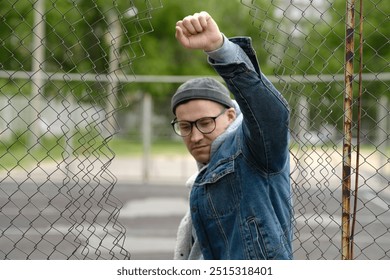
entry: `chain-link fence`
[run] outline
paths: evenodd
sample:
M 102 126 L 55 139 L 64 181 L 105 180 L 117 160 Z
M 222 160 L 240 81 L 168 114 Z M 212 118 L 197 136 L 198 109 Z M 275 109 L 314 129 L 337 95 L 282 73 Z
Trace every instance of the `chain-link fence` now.
M 389 233 L 390 223 L 390 198 L 389 97 L 390 63 L 389 14 L 390 10 L 385 1 L 363 1 L 341 1 L 272 1 L 267 5 L 259 1 L 242 1 L 251 8 L 251 15 L 267 50 L 271 55 L 270 63 L 274 63 L 277 83 L 293 109 L 291 130 L 293 138 L 291 152 L 293 159 L 291 176 L 293 181 L 295 212 L 295 257 L 301 259 L 388 259 L 390 255 Z M 275 13 L 279 15 L 272 21 L 269 16 Z
M 130 253 L 124 248 L 125 228 L 117 221 L 122 202 L 111 194 L 117 180 L 108 168 L 115 155 L 107 144 L 117 130 L 113 112 L 124 105 L 118 102 L 121 91 L 119 80 L 127 73 L 131 72 L 131 62 L 144 55 L 141 43 L 141 36 L 152 31 L 150 20 L 152 11 L 161 6 L 159 1 L 138 1 L 136 6 L 130 1 L 120 1 L 114 4 L 109 1 L 67 1 L 43 0 L 33 1 L 22 0 L 18 1 L 1 1 L 0 22 L 0 167 L 1 171 L 0 206 L 0 259 L 130 259 Z M 56 167 L 48 170 L 44 165 L 49 161 Z
M 0 182 L 0 259 L 130 259 L 130 253 L 124 246 L 126 229 L 118 220 L 122 202 L 112 195 L 117 179 L 108 169 L 115 156 L 108 144 L 118 130 L 118 125 L 113 117 L 114 112 L 126 106 L 124 85 L 134 82 L 133 66 L 144 54 L 143 35 L 153 36 L 152 16 L 155 8 L 168 9 L 162 1 L 92 1 L 21 0 L 17 1 L 1 1 L 0 22 Z M 390 9 L 385 0 L 357 1 L 303 1 L 291 0 L 251 1 L 241 0 L 237 5 L 248 10 L 248 25 L 254 27 L 263 44 L 255 47 L 266 51 L 268 59 L 261 62 L 275 74 L 268 75 L 291 104 L 291 146 L 295 217 L 294 258 L 299 259 L 388 259 L 390 255 L 390 213 L 389 80 L 390 42 L 388 29 Z M 46 168 L 46 162 L 51 162 L 53 168 Z

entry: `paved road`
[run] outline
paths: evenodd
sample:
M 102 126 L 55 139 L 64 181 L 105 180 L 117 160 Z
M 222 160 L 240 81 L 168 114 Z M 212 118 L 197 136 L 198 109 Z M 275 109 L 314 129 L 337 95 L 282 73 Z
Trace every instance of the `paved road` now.
M 101 163 L 92 161 L 94 168 L 87 166 L 91 161 L 75 161 L 72 166 L 68 166 L 70 173 L 66 175 L 67 169 L 54 163 L 45 163 L 30 169 L 18 169 L 0 173 L 0 259 L 65 259 L 73 255 L 78 259 L 93 258 L 100 254 L 104 258 L 110 258 L 109 251 L 118 232 L 113 224 L 106 225 L 107 221 L 112 221 L 110 215 L 116 211 L 116 206 L 123 205 L 118 216 L 119 221 L 126 231 L 124 249 L 130 252 L 132 259 L 172 259 L 177 227 L 186 210 L 188 191 L 184 185 L 186 180 L 195 170 L 195 163 L 187 157 L 159 157 L 151 162 L 149 182 L 145 183 L 142 171 L 141 158 L 119 158 L 112 162 L 109 169 L 117 180 L 110 196 L 110 201 L 105 201 L 105 191 L 110 188 L 113 179 L 107 174 L 101 174 Z M 77 250 L 78 244 L 88 243 L 92 245 L 83 251 Z M 114 248 L 115 254 L 119 253 L 118 248 Z M 100 238 L 105 240 L 102 245 Z M 84 170 L 79 172 L 82 166 Z M 107 182 L 103 180 L 107 176 Z
M 196 169 L 188 158 L 164 158 L 156 159 L 151 167 L 153 175 L 148 183 L 142 182 L 142 177 L 139 159 L 119 159 L 115 159 L 110 169 L 118 179 L 112 193 L 123 206 L 118 219 L 126 230 L 124 248 L 131 253 L 131 259 L 172 259 L 177 227 L 186 210 L 188 191 L 184 186 L 185 180 Z M 65 209 L 68 202 L 63 186 L 61 178 L 57 181 L 51 180 L 43 185 L 38 184 L 48 178 L 46 174 L 54 174 L 55 165 L 43 166 L 44 174 L 29 173 L 27 181 L 24 172 L 12 176 L 1 181 L 0 202 L 1 207 L 0 224 L 0 250 L 0 258 L 22 259 L 29 258 L 38 259 L 48 255 L 45 248 L 53 248 L 54 244 L 59 244 L 56 249 L 64 254 L 57 253 L 49 258 L 62 259 L 71 253 L 72 246 L 60 240 L 69 229 L 62 225 L 65 220 L 63 215 L 59 215 L 61 209 Z M 296 259 L 340 259 L 340 226 L 341 222 L 340 203 L 340 188 L 332 188 L 327 184 L 316 181 L 310 182 L 303 180 L 295 191 L 295 237 L 294 246 Z M 369 183 L 379 189 L 377 193 L 374 188 L 363 188 L 360 192 L 359 206 L 363 206 L 358 214 L 357 233 L 356 241 L 358 245 L 355 253 L 362 259 L 389 259 L 390 243 L 390 218 L 388 214 L 390 202 L 390 193 L 388 189 L 388 178 L 382 177 Z M 93 221 L 92 214 L 99 213 L 99 223 L 104 225 L 104 220 L 110 217 L 109 203 L 105 206 L 107 213 L 101 212 L 96 201 L 79 201 L 74 204 L 80 204 L 80 209 L 74 209 L 74 213 L 80 210 L 79 216 Z M 77 184 L 79 188 L 70 191 L 77 193 L 93 192 L 95 197 L 100 197 L 99 190 L 89 189 L 92 182 L 85 182 L 84 186 L 81 181 Z M 106 231 L 95 226 L 93 231 L 103 237 Z M 18 245 L 6 257 L 4 252 L 8 252 L 14 242 Z M 82 229 L 84 239 L 89 230 L 87 226 Z M 81 231 L 73 227 L 72 232 L 74 237 Z M 55 229 L 50 229 L 50 224 L 56 224 Z M 98 242 L 90 237 L 89 243 Z M 74 252 L 81 256 L 87 252 Z M 19 178 L 18 183 L 10 178 Z M 366 178 L 373 178 L 368 174 L 364 174 Z M 41 207 L 40 214 L 35 206 Z M 46 235 L 44 239 L 39 239 L 42 234 Z M 35 254 L 25 254 L 36 250 Z
M 130 251 L 132 259 L 172 259 L 177 227 L 186 210 L 188 192 L 184 186 L 175 184 L 147 185 L 136 184 L 134 185 L 124 185 L 122 184 L 116 187 L 114 194 L 119 197 L 125 202 L 120 214 L 120 222 L 126 227 L 127 231 L 126 244 L 125 248 Z

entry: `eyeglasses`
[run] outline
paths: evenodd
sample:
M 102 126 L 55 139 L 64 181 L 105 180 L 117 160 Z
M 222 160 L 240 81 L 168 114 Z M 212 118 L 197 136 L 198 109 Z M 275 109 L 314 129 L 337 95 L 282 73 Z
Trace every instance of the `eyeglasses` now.
M 215 120 L 220 116 L 226 112 L 226 109 L 225 109 L 215 117 L 204 117 L 191 122 L 192 121 L 177 121 L 176 118 L 171 122 L 174 132 L 178 135 L 182 137 L 186 137 L 192 133 L 193 126 L 195 125 L 198 130 L 202 133 L 205 134 L 209 134 L 213 132 L 215 130 L 216 126 L 216 122 Z

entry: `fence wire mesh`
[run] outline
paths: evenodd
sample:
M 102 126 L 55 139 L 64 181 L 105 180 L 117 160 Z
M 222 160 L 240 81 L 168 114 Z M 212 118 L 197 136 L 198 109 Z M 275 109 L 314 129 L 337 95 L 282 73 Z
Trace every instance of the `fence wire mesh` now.
M 251 8 L 254 25 L 258 27 L 259 35 L 264 41 L 264 46 L 270 54 L 270 63 L 274 64 L 279 86 L 293 108 L 291 131 L 293 138 L 291 149 L 293 160 L 291 177 L 293 181 L 295 212 L 295 259 L 336 259 L 345 258 L 368 259 L 388 259 L 390 247 L 388 243 L 390 221 L 389 217 L 390 199 L 389 184 L 390 180 L 389 117 L 389 30 L 384 26 L 389 26 L 389 9 L 384 1 L 374 1 L 358 1 L 271 1 L 267 4 L 261 1 L 241 1 Z M 352 98 L 346 108 L 346 86 L 353 87 Z M 348 9 L 354 11 L 354 25 L 348 25 Z M 346 233 L 343 226 L 353 224 L 354 218 L 357 225 Z M 354 255 L 347 257 L 342 247 L 353 249 Z M 348 56 L 347 42 L 355 47 L 355 52 Z M 348 244 L 342 243 L 343 232 L 351 239 Z M 349 180 L 351 190 L 346 192 L 342 184 Z M 350 209 L 343 209 L 345 201 L 351 202 Z M 346 71 L 347 64 L 355 62 L 351 70 Z M 352 158 L 349 165 L 344 161 L 347 157 Z M 349 152 L 345 153 L 344 148 L 351 144 Z M 343 212 L 348 216 L 346 221 L 342 220 Z M 269 20 L 272 14 L 279 15 L 273 20 Z M 352 137 L 351 142 L 347 142 L 349 132 Z M 347 123 L 352 127 L 345 131 Z M 362 89 L 359 96 L 359 82 Z M 356 204 L 356 212 L 351 210 Z M 352 76 L 351 82 L 345 79 Z
M 144 55 L 140 38 L 153 30 L 150 20 L 152 11 L 162 5 L 157 1 L 138 1 L 137 5 L 129 1 L 108 2 L 104 1 L 31 1 L 22 0 L 18 1 L 1 1 L 0 22 L 0 60 L 0 167 L 1 171 L 0 206 L 0 259 L 130 259 L 130 252 L 123 248 L 126 229 L 117 221 L 122 202 L 111 194 L 117 179 L 107 168 L 115 156 L 107 144 L 117 130 L 113 112 L 125 104 L 118 104 L 121 87 L 117 81 L 119 76 L 131 72 L 131 62 Z M 47 162 L 55 163 L 55 168 L 47 169 Z
M 113 113 L 124 106 L 122 85 L 133 75 L 132 62 L 143 56 L 142 35 L 153 32 L 152 17 L 154 9 L 163 8 L 164 1 L 90 1 L 20 0 L 16 1 L 2 1 L 0 39 L 0 259 L 129 259 L 131 254 L 124 247 L 126 229 L 118 220 L 122 202 L 111 194 L 117 180 L 108 169 L 115 155 L 108 145 L 118 128 Z M 274 69 L 273 81 L 289 102 L 292 110 L 291 121 L 291 177 L 293 182 L 295 219 L 294 259 L 335 259 L 346 258 L 343 247 L 353 248 L 353 259 L 390 259 L 390 161 L 389 60 L 389 7 L 386 0 L 366 0 L 360 12 L 360 1 L 241 0 L 241 4 L 248 9 L 252 24 L 256 29 L 270 60 L 263 62 Z M 346 73 L 346 43 L 349 39 L 354 46 L 353 73 Z M 346 74 L 351 75 L 352 99 L 349 108 L 353 114 L 347 116 L 345 102 Z M 353 32 L 347 28 L 346 10 L 350 3 L 355 9 L 355 23 Z M 351 151 L 345 155 L 348 133 L 351 133 Z M 352 186 L 349 194 L 343 187 L 348 178 Z M 356 223 L 353 229 L 345 233 L 344 224 L 352 225 L 355 219 Z M 349 235 L 349 244 L 341 243 L 345 234 Z M 351 201 L 351 209 L 345 209 L 345 200 Z M 351 166 L 346 166 L 345 157 L 351 157 Z M 345 122 L 351 122 L 350 131 L 345 130 Z M 346 179 L 345 170 L 350 170 Z

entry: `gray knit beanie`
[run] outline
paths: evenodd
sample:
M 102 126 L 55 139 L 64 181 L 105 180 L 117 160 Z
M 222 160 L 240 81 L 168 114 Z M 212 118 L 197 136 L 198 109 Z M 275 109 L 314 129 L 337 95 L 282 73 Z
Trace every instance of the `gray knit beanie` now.
M 174 115 L 176 108 L 179 104 L 195 99 L 204 99 L 214 101 L 223 105 L 229 108 L 234 106 L 232 101 L 228 90 L 223 84 L 216 80 L 212 78 L 205 77 L 203 78 L 196 78 L 189 80 L 184 83 L 179 87 L 174 95 L 171 100 L 171 108 Z

